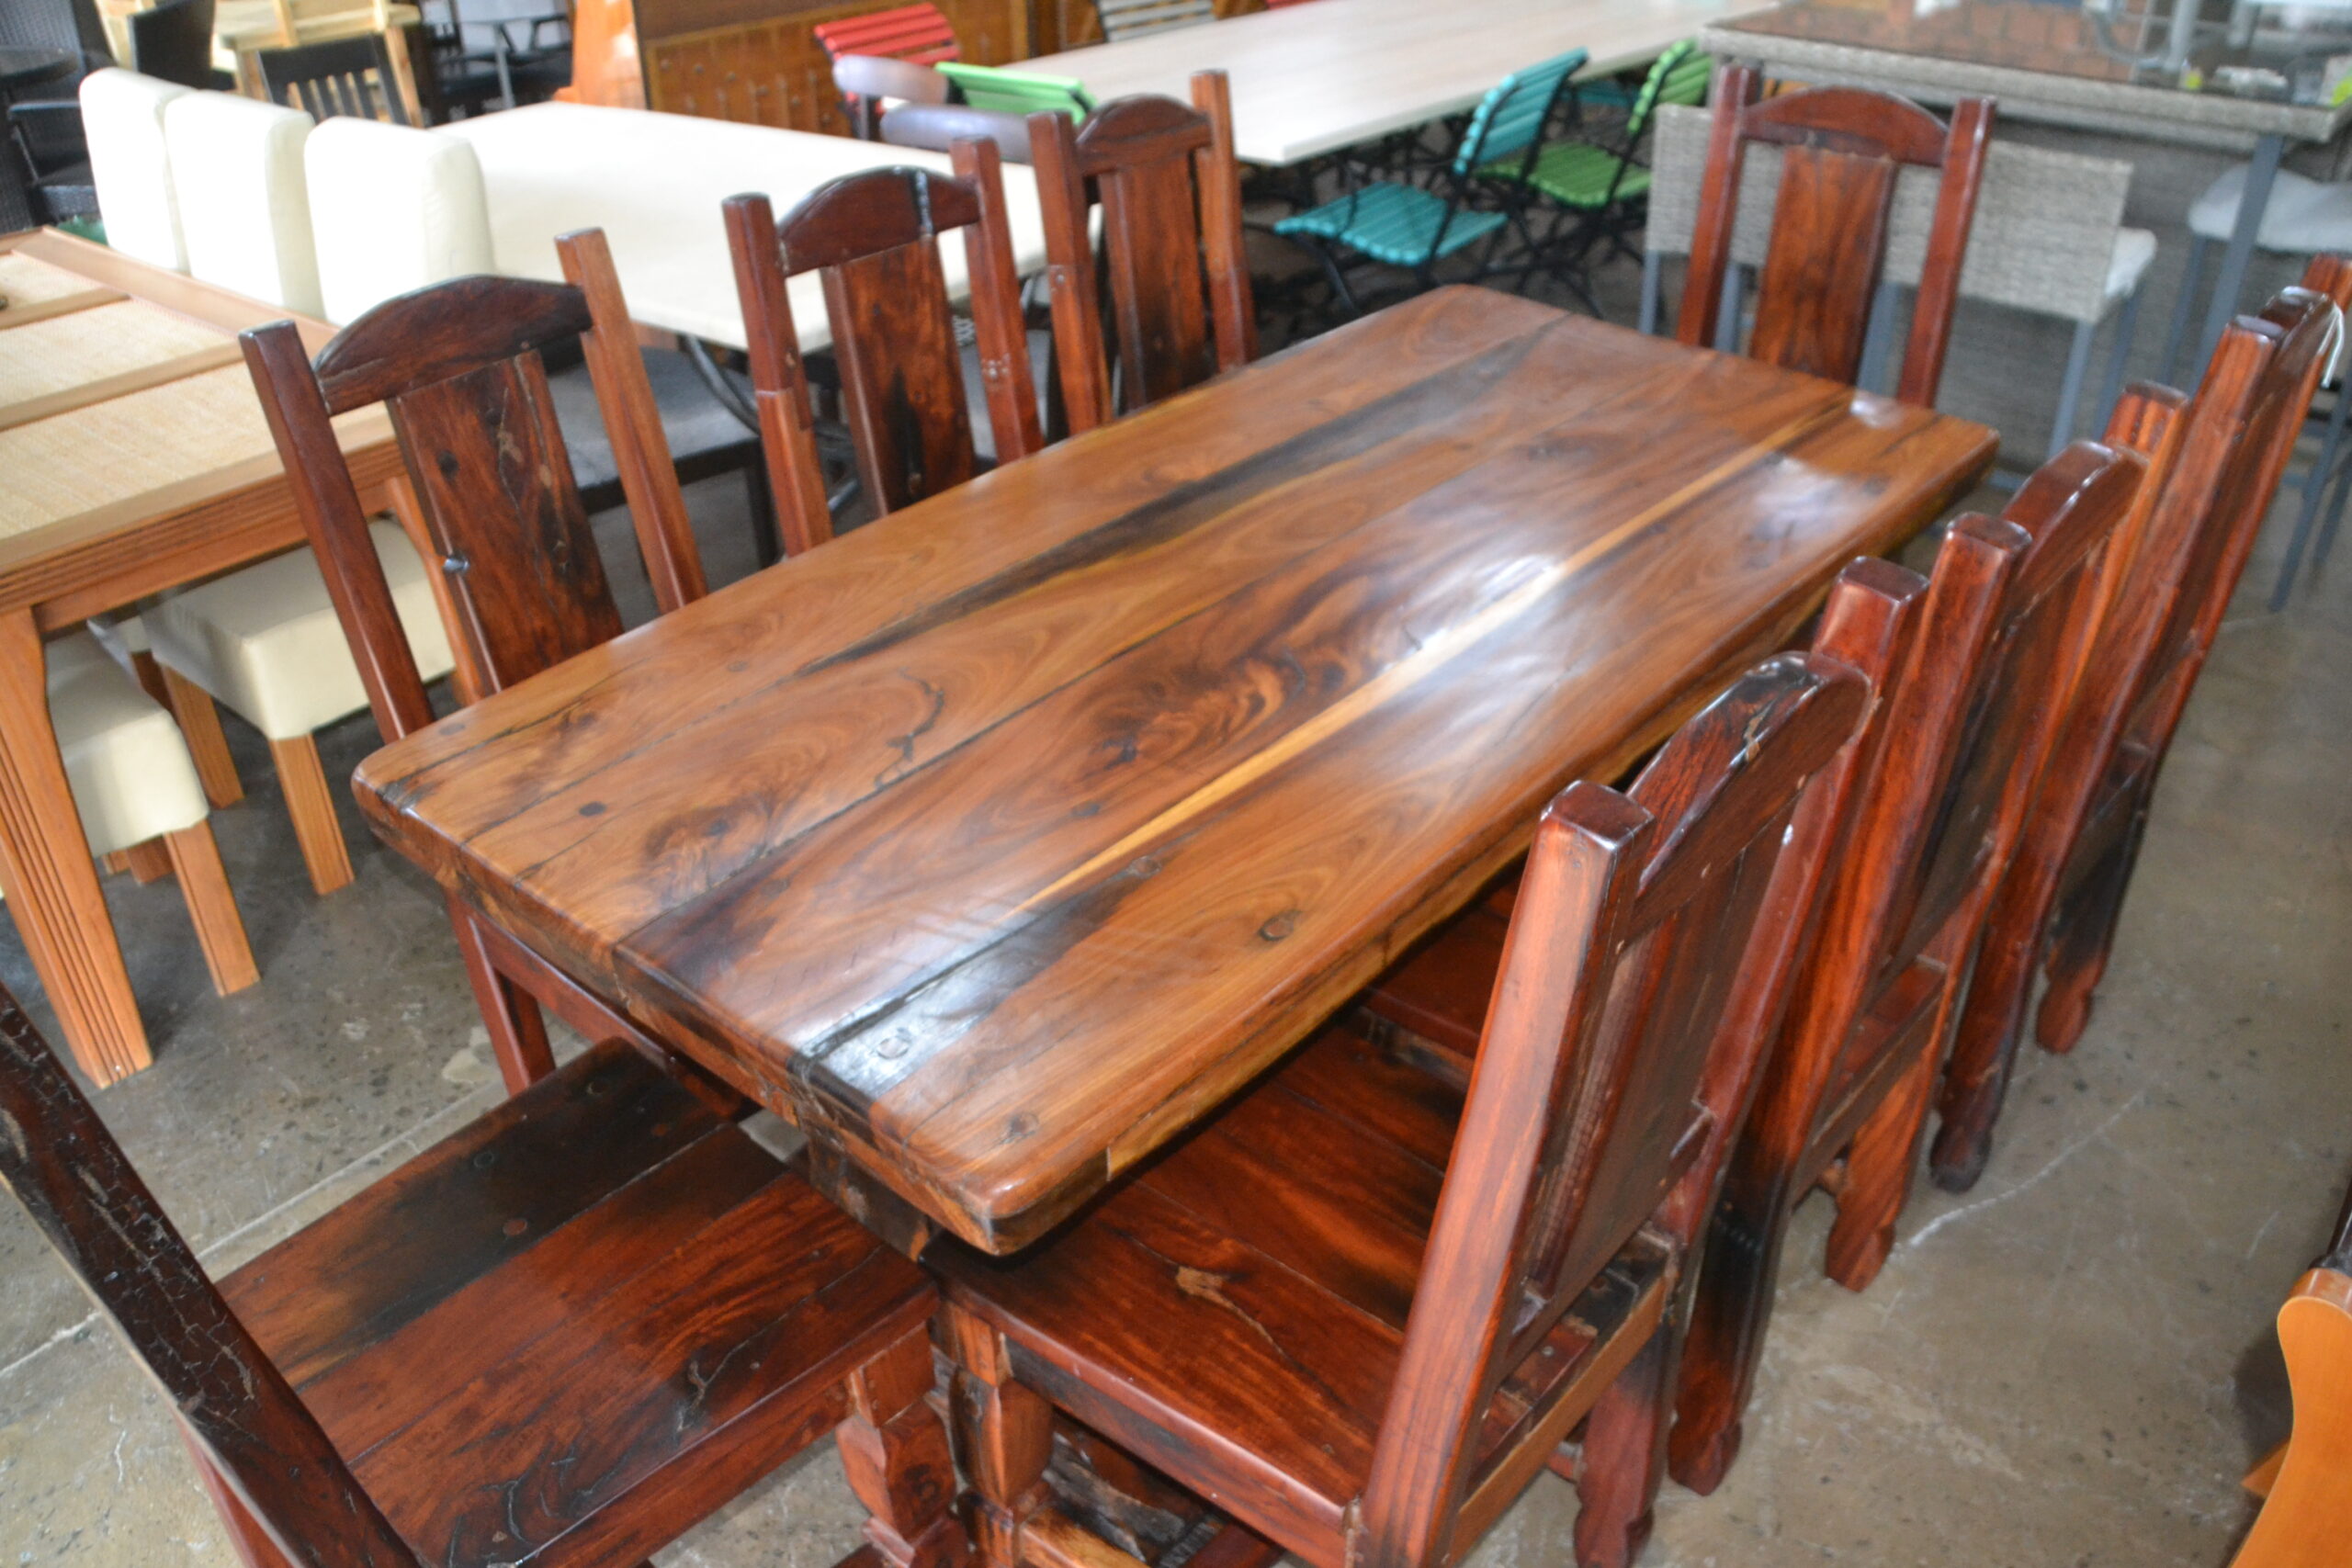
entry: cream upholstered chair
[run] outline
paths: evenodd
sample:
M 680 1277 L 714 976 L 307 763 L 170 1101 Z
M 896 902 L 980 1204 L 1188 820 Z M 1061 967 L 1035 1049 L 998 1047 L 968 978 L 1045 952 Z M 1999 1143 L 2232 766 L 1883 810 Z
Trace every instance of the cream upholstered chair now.
M 2116 333 L 2091 423 L 2098 427 L 2120 393 L 2144 283 L 2156 253 L 2155 236 L 2122 222 L 2132 169 L 2130 164 L 2031 147 L 1996 137 L 1989 146 L 1959 290 L 1963 299 L 2068 321 L 2074 328 L 2050 439 L 2052 457 L 2075 438 L 2095 336 L 2113 318 Z M 1643 279 L 1641 328 L 1655 330 L 1662 257 L 1689 254 L 1712 118 L 1707 110 L 1663 105 L 1657 115 Z M 1916 285 L 1922 265 L 1937 178 L 1930 170 L 1906 170 L 1900 175 L 1890 223 L 1883 289 Z M 1759 146 L 1745 165 L 1732 253 L 1736 266 L 1751 271 L 1764 258 L 1779 176 L 1778 152 Z M 1882 344 L 1893 316 L 1883 295 L 1871 325 L 1871 344 Z M 1871 383 L 1874 355 L 1866 347 L 1862 381 Z M 1740 290 L 1725 289 L 1727 308 Z
M 174 99 L 165 107 L 163 123 L 189 274 L 209 282 L 315 318 L 322 310 L 302 152 L 313 123 L 308 114 L 275 104 L 216 92 L 197 92 Z
M 173 681 L 174 705 L 192 730 L 204 720 L 181 699 L 182 682 L 224 705 L 257 728 L 267 741 L 312 886 L 323 896 L 353 879 L 348 853 L 314 739 L 315 731 L 367 707 L 366 694 L 314 558 L 306 547 L 150 603 L 141 615 L 155 658 Z M 367 226 L 371 243 L 334 246 L 335 270 L 323 268 L 313 238 L 310 145 L 359 121 L 339 120 L 315 131 L 307 113 L 254 100 L 204 93 L 174 102 L 164 116 L 186 229 L 190 270 L 197 277 L 316 315 L 330 275 L 349 314 L 377 301 L 364 291 L 397 292 L 435 279 L 404 276 L 394 264 L 404 255 L 413 264 L 420 243 L 388 217 L 416 196 L 416 183 L 395 176 L 361 191 L 378 206 Z M 397 524 L 379 521 L 373 534 L 418 664 L 428 680 L 447 674 L 453 661 L 424 563 Z M 342 222 L 356 221 L 348 205 L 329 204 Z M 327 182 L 351 176 L 331 168 Z
M 338 324 L 348 322 L 386 299 L 453 277 L 495 271 L 483 178 L 471 144 L 453 135 L 340 116 L 314 129 L 305 150 L 311 223 L 326 318 Z
M 89 848 L 94 855 L 107 856 L 153 840 L 162 841 L 197 932 L 215 989 L 223 996 L 252 985 L 259 978 L 209 821 L 209 806 L 187 747 L 168 710 L 150 697 L 88 631 L 76 631 L 47 646 L 48 692 L 53 726 Z
M 167 157 L 163 118 L 167 104 L 189 94 L 190 89 L 119 68 L 96 70 L 82 81 L 78 96 L 102 220 L 111 247 L 141 261 L 175 271 L 186 271 L 186 254 Z

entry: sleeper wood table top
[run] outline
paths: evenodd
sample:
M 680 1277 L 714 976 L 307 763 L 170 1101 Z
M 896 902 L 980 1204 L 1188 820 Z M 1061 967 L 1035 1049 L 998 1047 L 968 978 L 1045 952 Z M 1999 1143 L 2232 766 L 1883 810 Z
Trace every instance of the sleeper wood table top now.
M 1893 547 L 1929 521 L 1989 467 L 1996 437 L 1981 426 L 1480 289 L 1429 294 L 929 500 L 710 596 L 385 749 L 360 769 L 361 806 L 386 839 L 668 1042 L 797 1121 L 825 1150 L 981 1247 L 1017 1249 L 1250 1079 L 1522 850 L 1543 801 L 1577 776 L 1611 776 L 1796 627 L 1846 560 Z

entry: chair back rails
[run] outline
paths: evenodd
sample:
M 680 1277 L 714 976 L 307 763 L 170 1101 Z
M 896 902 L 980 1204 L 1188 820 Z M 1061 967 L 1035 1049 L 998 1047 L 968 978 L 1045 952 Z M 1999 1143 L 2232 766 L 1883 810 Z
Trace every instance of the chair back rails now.
M 1669 741 L 1627 795 L 1589 783 L 1570 786 L 1539 823 L 1362 1505 L 1364 1568 L 1422 1568 L 1458 1557 L 1510 1502 L 1558 1444 L 1546 1418 L 1570 1388 L 1546 1374 L 1544 1346 L 1574 1303 L 1647 1226 L 1673 1257 L 1697 1235 L 1813 903 L 1821 852 L 1833 823 L 1823 791 L 1804 788 L 1847 746 L 1869 703 L 1868 681 L 1851 668 L 1817 655 L 1786 655 L 1760 666 Z M 1657 1416 L 1654 1395 L 1617 1410 L 1604 1393 L 1586 1439 L 1595 1455 Z M 1482 1427 L 1507 1384 L 1521 1397 L 1500 1440 Z M 1595 1517 L 1626 1517 L 1586 1494 Z
M 290 1562 L 349 1568 L 416 1568 L 418 1560 L 358 1483 L 320 1425 L 236 1316 L 89 1104 L 8 995 L 0 990 L 0 1176 L 156 1380 L 206 1463 Z
M 2028 813 L 2095 617 L 2107 555 L 2147 491 L 2141 457 L 2079 442 L 2031 476 L 1999 520 L 1967 515 L 1949 531 L 1928 583 L 1883 562 L 1873 569 L 1920 600 L 1908 650 L 1865 740 L 1864 763 L 1838 781 L 1838 811 L 1851 827 L 1833 869 L 1812 952 L 1799 975 L 1749 1126 L 1740 1139 L 1710 1234 L 1670 1444 L 1675 1476 L 1698 1490 L 1712 1490 L 1736 1454 L 1740 1413 L 1753 1384 L 1790 1209 L 1817 1180 L 1832 1176 L 1838 1211 L 1826 1250 L 1830 1276 L 1857 1291 L 1871 1280 L 1889 1251 L 1935 1087 L 1950 1016 L 1969 970 L 1986 906 Z
M 1996 897 L 1939 1108 L 1943 1119 L 1930 1163 L 1939 1185 L 1964 1190 L 1981 1175 L 2038 969 L 2050 974 L 2037 1030 L 2045 1046 L 2064 1051 L 2080 1036 L 2110 942 L 2157 773 L 2277 488 L 2352 296 L 2352 262 L 2324 254 L 2312 261 L 2301 285 L 2273 299 L 2258 319 L 2240 317 L 2224 333 L 2188 413 L 2175 475 L 2107 593 L 2097 637 L 2081 673 L 2067 729 L 2013 867 Z
M 1859 373 L 1871 306 L 1880 280 L 1898 167 L 1908 164 L 1941 169 L 1942 176 L 1896 394 L 1902 401 L 1932 407 L 1947 351 L 1964 254 L 1981 181 L 1993 107 L 1989 98 L 1961 99 L 1948 126 L 1917 105 L 1891 95 L 1848 87 L 1815 87 L 1758 101 L 1761 75 L 1752 65 L 1726 64 L 1715 77 L 1714 114 L 1678 333 L 1680 342 L 1701 347 L 1713 341 L 1729 268 L 1741 170 L 1747 145 L 1761 141 L 1785 149 L 1770 241 L 1759 284 L 1748 353 L 1770 363 L 1851 383 Z
M 1072 433 L 1109 422 L 1114 403 L 1088 220 L 1091 202 L 1102 202 L 1111 313 L 1117 332 L 1116 412 L 1131 412 L 1256 357 L 1255 305 L 1243 250 L 1238 174 L 1234 155 L 1229 86 L 1225 72 L 1203 71 L 1191 79 L 1192 108 L 1160 96 L 1136 96 L 1106 103 L 1080 128 L 1060 113 L 1034 113 L 1028 123 L 1048 248 L 1048 268 L 1058 366 Z
M 786 286 L 789 278 L 811 271 L 820 273 L 842 385 L 842 397 L 862 486 L 878 515 L 966 482 L 979 469 L 937 236 L 962 228 L 988 410 L 1000 463 L 1026 456 L 1043 444 L 1001 183 L 1001 152 L 993 141 L 966 139 L 953 147 L 954 177 L 915 168 L 877 168 L 827 182 L 777 221 L 764 195 L 731 197 L 724 211 L 748 336 L 755 395 L 785 548 L 795 555 L 831 537 L 832 526 L 814 437 L 814 414 Z
M 426 562 L 454 657 L 453 682 L 461 704 L 470 704 L 618 635 L 621 620 L 574 485 L 539 354 L 543 346 L 581 338 L 659 607 L 666 612 L 705 592 L 703 573 L 656 407 L 601 232 L 564 235 L 558 246 L 571 285 L 488 276 L 458 278 L 386 301 L 348 325 L 311 362 L 291 321 L 243 333 L 243 350 L 302 518 L 384 739 L 399 739 L 434 716 L 330 421 L 379 400 L 387 405 L 408 473 L 401 523 Z M 610 1010 L 485 925 L 451 894 L 451 915 L 509 1088 L 535 1081 L 553 1066 L 536 996 L 595 1038 L 638 1032 Z
M 285 49 L 260 51 L 256 59 L 266 95 L 273 101 L 305 110 L 320 122 L 334 116 L 379 120 L 407 127 L 411 122 L 384 33 L 372 33 Z

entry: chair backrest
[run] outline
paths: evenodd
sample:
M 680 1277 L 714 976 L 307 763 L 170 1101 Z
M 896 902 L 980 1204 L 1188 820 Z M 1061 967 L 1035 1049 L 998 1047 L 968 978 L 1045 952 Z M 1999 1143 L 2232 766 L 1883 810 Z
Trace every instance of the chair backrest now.
M 362 1489 L 318 1423 L 235 1315 L 96 1113 L 6 989 L 0 993 L 0 1177 L 157 1382 L 188 1434 L 293 1562 L 326 1562 L 316 1550 L 333 1542 L 334 1562 L 379 1568 L 414 1568 L 417 1559 Z
M 2152 492 L 2140 455 L 2077 442 L 2029 478 L 1998 521 L 1974 514 L 1955 521 L 1939 550 L 1904 666 L 1873 720 L 1863 763 L 1839 789 L 1851 830 L 1831 871 L 1815 945 L 1795 985 L 1783 1031 L 1782 1068 L 1811 1089 L 1804 1097 L 1817 1113 L 1872 1062 L 1848 1055 L 1854 1029 L 1924 958 L 1941 975 L 1963 974 L 1982 927 L 1982 917 L 2030 809 L 2096 620 L 2103 568 Z
M 386 37 L 380 32 L 259 52 L 257 62 L 266 94 L 272 100 L 304 109 L 318 120 L 345 117 L 385 121 L 405 127 L 412 123 L 389 52 Z
M 403 519 L 429 566 L 453 654 L 458 699 L 468 705 L 617 636 L 622 625 L 575 485 L 541 362 L 541 348 L 581 337 L 657 598 L 664 611 L 703 591 L 701 574 L 650 388 L 600 231 L 558 240 L 571 285 L 480 276 L 457 279 L 385 302 L 345 328 L 311 361 L 290 321 L 243 333 L 243 350 L 303 520 L 384 738 L 392 740 L 430 721 L 431 712 L 330 419 L 382 401 L 400 442 L 413 502 Z
M 1677 335 L 1685 343 L 1702 346 L 1712 339 L 1728 269 L 1744 161 L 1749 144 L 1761 141 L 1782 148 L 1781 174 L 1770 245 L 1762 272 L 1748 353 L 1767 362 L 1849 383 L 1857 378 L 1871 306 L 1883 266 L 1897 169 L 1904 164 L 1940 168 L 1942 179 L 1896 392 L 1903 401 L 1930 407 L 1939 383 L 1989 134 L 1992 103 L 1983 98 L 1961 99 L 1948 126 L 1917 105 L 1894 96 L 1849 87 L 1813 88 L 1757 101 L 1761 78 L 1751 65 L 1725 65 L 1715 79 L 1713 130 Z
M 1213 0 L 1095 0 L 1097 14 L 1106 40 L 1114 42 L 1159 30 L 1202 25 L 1216 19 Z
M 749 344 L 755 396 L 782 536 L 790 554 L 831 538 L 831 522 L 814 442 L 813 415 L 786 285 L 791 277 L 813 271 L 820 275 L 858 475 L 877 516 L 967 481 L 978 471 L 958 344 L 936 237 L 961 229 L 983 380 L 999 461 L 1009 461 L 1038 449 L 1042 434 L 1019 299 L 998 149 L 990 141 L 956 143 L 953 177 L 917 168 L 870 169 L 819 186 L 778 222 L 765 196 L 737 196 L 725 202 L 725 216 Z
M 472 143 L 456 136 L 343 116 L 322 122 L 311 133 L 304 148 L 305 175 L 323 309 L 332 322 L 349 323 L 378 304 L 431 284 L 495 270 L 486 193 Z
M 882 103 L 888 98 L 923 106 L 946 107 L 951 96 L 951 83 L 929 66 L 878 54 L 852 53 L 833 61 L 833 77 L 854 136 L 862 140 L 878 140 L 878 123 Z
M 1052 111 L 1080 120 L 1096 107 L 1092 97 L 1079 80 L 951 62 L 941 62 L 934 68 L 955 84 L 964 102 L 983 109 L 1024 116 L 1040 111 Z
M 1546 1373 L 1574 1359 L 1542 1356 L 1570 1306 L 1641 1230 L 1655 1226 L 1663 1246 L 1686 1247 L 1702 1220 L 1809 913 L 1832 823 L 1808 783 L 1835 764 L 1871 701 L 1861 672 L 1817 654 L 1789 654 L 1758 667 L 1664 745 L 1628 795 L 1585 782 L 1555 797 L 1536 829 L 1363 1502 L 1363 1562 L 1399 1565 L 1449 1562 L 1470 1543 L 1453 1536 L 1465 1495 L 1481 1491 L 1481 1429 L 1505 1382 L 1532 1393 L 1516 1432 L 1532 1440 L 1570 1382 Z
M 925 1 L 918 4 L 896 6 L 815 25 L 810 30 L 831 61 L 838 62 L 849 55 L 885 56 L 925 65 L 960 59 L 960 47 L 951 22 L 937 6 Z
M 323 310 L 306 184 L 304 149 L 312 129 L 311 118 L 300 110 L 227 94 L 200 92 L 175 98 L 165 107 L 165 135 L 189 273 L 196 277 L 314 318 Z
M 211 85 L 215 0 L 163 0 L 147 9 L 130 13 L 124 19 L 129 42 L 131 68 L 142 74 L 198 89 Z
M 1456 149 L 1452 169 L 1457 176 L 1466 176 L 1480 167 L 1517 158 L 1521 174 L 1535 157 L 1562 97 L 1570 94 L 1569 81 L 1589 58 L 1584 50 L 1577 50 L 1512 73 L 1487 92 L 1475 110 Z
M 1028 126 L 1047 243 L 1049 283 L 1063 394 L 1073 434 L 1108 422 L 1114 410 L 1089 219 L 1091 202 L 1102 202 L 1111 311 L 1118 331 L 1118 412 L 1131 412 L 1256 356 L 1255 307 L 1245 257 L 1227 81 L 1223 72 L 1204 71 L 1191 79 L 1193 107 L 1159 96 L 1135 96 L 1104 105 L 1079 129 L 1058 113 L 1033 114 Z
M 908 102 L 895 105 L 881 115 L 876 138 L 888 144 L 949 152 L 959 140 L 992 141 L 1004 162 L 1026 164 L 1034 158 L 1028 124 L 1020 117 L 975 107 L 967 104 Z
M 1660 106 L 1691 107 L 1703 102 L 1713 76 L 1713 63 L 1693 39 L 1684 39 L 1668 46 L 1653 63 L 1629 108 L 1626 136 L 1629 147 L 1639 143 Z
M 190 89 L 114 67 L 90 73 L 78 88 L 85 141 L 108 245 L 137 259 L 175 271 L 187 270 L 186 248 L 171 175 L 164 125 L 164 107 Z

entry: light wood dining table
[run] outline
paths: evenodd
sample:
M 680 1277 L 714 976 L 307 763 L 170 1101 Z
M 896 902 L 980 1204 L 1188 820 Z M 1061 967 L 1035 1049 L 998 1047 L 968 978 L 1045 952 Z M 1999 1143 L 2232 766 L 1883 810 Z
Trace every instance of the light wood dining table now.
M 1774 0 L 1461 0 L 1442 6 L 1425 0 L 1314 0 L 1193 27 L 1170 28 L 1022 62 L 1018 70 L 1079 79 L 1098 102 L 1141 93 L 1184 98 L 1192 73 L 1212 68 L 1227 72 L 1232 95 L 1237 157 L 1254 165 L 1285 166 L 1465 110 L 1510 73 L 1575 49 L 1589 51 L 1584 80 L 1648 64 L 1676 41 L 1695 37 L 1702 28 L 1770 9 Z
M 246 327 L 286 318 L 288 312 L 51 231 L 0 236 L 0 887 L 78 1065 L 102 1086 L 150 1064 L 149 1045 L 63 768 L 47 703 L 43 637 L 158 592 L 197 581 L 303 543 L 304 533 L 234 335 Z M 370 412 L 337 423 L 362 495 L 378 493 L 400 468 L 388 419 Z M 322 346 L 333 328 L 305 321 L 305 341 Z
M 411 736 L 364 762 L 356 787 L 376 830 L 515 937 L 808 1134 L 816 1179 L 912 1249 L 937 1225 L 997 1252 L 1028 1243 L 1264 1069 L 1523 851 L 1542 803 L 1571 779 L 1612 777 L 1800 625 L 1844 563 L 1908 538 L 1987 470 L 1996 438 L 1983 427 L 1737 357 L 1688 348 L 1513 297 L 1462 287 L 1425 295 L 982 477 L 737 583 Z

